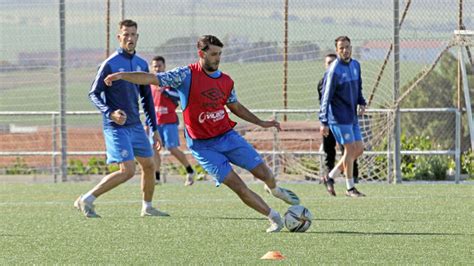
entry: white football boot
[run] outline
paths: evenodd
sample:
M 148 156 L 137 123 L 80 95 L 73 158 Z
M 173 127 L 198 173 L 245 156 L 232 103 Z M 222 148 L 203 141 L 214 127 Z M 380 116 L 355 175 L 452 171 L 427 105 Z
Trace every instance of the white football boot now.
M 195 174 L 194 172 L 192 173 L 188 173 L 186 176 L 186 180 L 184 184 L 186 186 L 190 186 L 194 184 L 194 178 Z
M 142 208 L 141 215 L 142 217 L 151 216 L 161 216 L 163 217 L 170 216 L 169 214 L 158 210 L 152 207 L 147 207 L 149 208 Z
M 80 211 L 88 218 L 100 218 L 101 216 L 96 213 L 95 210 L 95 206 L 86 202 L 83 200 L 82 199 L 82 195 L 78 197 L 74 203 L 74 207 L 78 209 Z
M 287 204 L 294 205 L 298 205 L 300 204 L 300 200 L 298 196 L 293 192 L 290 190 L 276 186 L 278 188 L 272 191 L 266 184 L 264 187 L 266 191 L 275 197 L 280 199 L 287 203 Z
M 284 225 L 282 220 L 279 214 L 277 216 L 270 218 L 269 219 L 271 225 L 270 226 L 266 231 L 268 233 L 274 233 L 279 232 L 283 229 Z

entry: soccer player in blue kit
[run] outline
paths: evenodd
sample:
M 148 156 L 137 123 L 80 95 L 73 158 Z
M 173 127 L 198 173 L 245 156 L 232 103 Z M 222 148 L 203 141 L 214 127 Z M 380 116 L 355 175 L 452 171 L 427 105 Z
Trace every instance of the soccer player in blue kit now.
M 112 85 L 123 80 L 138 84 L 151 84 L 175 88 L 179 92 L 183 114 L 187 144 L 194 157 L 214 179 L 218 187 L 222 182 L 236 193 L 244 203 L 258 212 L 268 217 L 270 225 L 266 232 L 278 232 L 284 227 L 280 214 L 275 210 L 269 207 L 265 201 L 248 187 L 232 168 L 231 163 L 246 169 L 265 183 L 265 191 L 293 206 L 299 204 L 299 198 L 291 191 L 277 186 L 276 181 L 273 174 L 253 147 L 233 129 L 236 123 L 230 120 L 225 107 L 242 119 L 265 128 L 275 127 L 280 130 L 280 125 L 276 120 L 264 121 L 258 118 L 237 100 L 233 81 L 229 76 L 218 69 L 221 57 L 223 44 L 217 37 L 210 35 L 204 35 L 199 38 L 197 45 L 199 62 L 154 75 L 149 73 L 130 73 L 122 72 L 109 75 L 105 80 L 107 85 Z
M 320 132 L 325 137 L 329 136 L 330 129 L 339 144 L 344 146 L 344 152 L 342 157 L 338 163 L 327 176 L 331 180 L 342 164 L 344 170 L 346 181 L 346 195 L 350 197 L 361 197 L 365 195 L 357 190 L 354 185 L 353 170 L 354 161 L 363 153 L 363 143 L 358 121 L 357 110 L 359 106 L 359 114 L 363 115 L 365 111 L 366 102 L 362 94 L 362 84 L 360 64 L 355 60 L 351 58 L 352 54 L 352 47 L 349 37 L 345 36 L 341 36 L 335 39 L 337 58 L 330 66 L 324 75 L 323 90 L 320 106 L 320 113 L 319 117 L 321 124 Z
M 334 187 L 335 179 L 329 177 L 329 174 L 334 167 L 335 163 L 336 155 L 336 140 L 334 136 L 329 129 L 328 135 L 323 136 L 323 148 L 325 155 L 325 162 L 326 172 L 322 179 L 323 182 L 326 187 L 329 194 L 336 197 L 336 193 Z M 330 53 L 325 56 L 324 64 L 326 71 L 335 59 L 336 60 L 337 56 L 336 54 Z M 324 76 L 319 82 L 317 87 L 319 99 L 321 101 L 323 90 Z M 354 162 L 353 172 L 354 182 L 357 183 L 358 173 L 358 164 L 356 159 Z M 344 145 L 339 145 L 343 154 L 344 150 Z
M 138 85 L 125 81 L 116 82 L 111 89 L 107 89 L 103 79 L 111 73 L 127 71 L 148 71 L 148 63 L 136 54 L 135 49 L 138 40 L 137 23 L 131 20 L 124 20 L 119 23 L 119 32 L 117 36 L 120 48 L 102 63 L 89 92 L 90 99 L 103 114 L 103 130 L 107 154 L 107 163 L 117 163 L 121 169 L 104 177 L 93 189 L 82 195 L 74 202 L 74 206 L 78 209 L 88 218 L 96 218 L 100 217 L 95 211 L 94 202 L 98 197 L 133 177 L 135 173 L 135 158 L 140 165 L 142 172 L 141 186 L 143 193 L 143 200 L 141 216 L 168 216 L 168 214 L 160 211 L 152 206 L 152 202 L 155 185 L 154 179 L 155 167 L 153 159 L 153 150 L 140 120 L 138 100 L 140 98 L 146 117 L 146 123 L 154 132 L 154 144 L 157 151 L 161 148 L 161 140 L 157 130 L 156 117 L 150 87 L 145 85 Z

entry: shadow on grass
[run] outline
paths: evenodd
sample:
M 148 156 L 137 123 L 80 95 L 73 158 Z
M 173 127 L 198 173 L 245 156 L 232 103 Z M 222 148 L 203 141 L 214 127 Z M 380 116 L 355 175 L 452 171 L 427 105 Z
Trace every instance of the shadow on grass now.
M 213 219 L 230 220 L 268 220 L 267 218 L 261 217 L 263 218 L 253 217 L 209 217 L 205 216 L 207 217 L 202 217 L 207 219 L 209 218 Z
M 391 220 L 371 219 L 355 219 L 351 218 L 347 219 L 348 218 L 340 219 L 324 219 L 319 218 L 315 219 L 311 220 L 316 223 L 319 221 L 341 221 L 345 222 L 350 221 L 354 221 L 358 222 L 363 221 L 374 221 L 374 220 L 382 222 L 414 222 L 417 220 Z M 234 220 L 267 220 L 267 218 L 263 217 L 217 217 L 205 216 L 207 217 L 202 217 L 200 218 L 211 219 Z M 192 217 L 195 218 L 197 217 Z
M 369 232 L 347 231 L 332 231 L 324 232 L 311 231 L 306 233 L 319 234 L 331 234 L 352 235 L 360 235 L 373 236 L 377 235 L 386 236 L 392 235 L 397 236 L 464 236 L 473 235 L 471 234 L 449 233 L 441 233 L 419 232 L 411 232 L 413 233 L 405 232 Z
M 369 221 L 388 222 L 416 222 L 420 220 L 406 220 L 388 219 L 374 219 L 366 218 L 362 219 L 352 218 L 315 218 L 317 219 L 313 219 L 313 221 L 340 221 L 345 222 L 350 221 L 354 221 L 358 222 L 363 221 Z

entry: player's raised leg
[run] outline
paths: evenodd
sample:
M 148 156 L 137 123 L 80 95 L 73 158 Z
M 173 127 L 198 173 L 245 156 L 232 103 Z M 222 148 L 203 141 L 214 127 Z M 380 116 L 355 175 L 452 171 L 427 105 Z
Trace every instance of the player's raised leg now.
M 223 183 L 235 192 L 244 203 L 258 212 L 268 217 L 271 224 L 269 228 L 265 231 L 269 232 L 279 232 L 283 227 L 283 223 L 279 213 L 276 211 L 270 208 L 260 196 L 248 188 L 246 184 L 242 180 L 234 171 L 231 171 L 225 178 Z
M 278 186 L 273 174 L 256 150 L 240 135 L 234 132 L 228 135 L 228 139 L 233 143 L 230 148 L 226 153 L 227 158 L 234 164 L 249 171 L 257 178 L 265 183 L 265 190 L 274 196 L 292 205 L 298 205 L 300 201 L 297 195 L 291 191 Z
M 266 164 L 263 162 L 250 171 L 255 177 L 261 180 L 265 183 L 265 190 L 272 195 L 282 200 L 291 205 L 299 205 L 300 201 L 299 197 L 292 191 L 278 186 L 273 174 Z

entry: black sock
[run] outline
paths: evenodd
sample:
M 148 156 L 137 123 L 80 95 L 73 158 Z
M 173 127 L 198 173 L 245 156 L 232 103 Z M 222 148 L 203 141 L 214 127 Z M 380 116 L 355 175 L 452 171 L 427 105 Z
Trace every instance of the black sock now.
M 194 170 L 193 169 L 190 165 L 186 167 L 186 170 L 188 174 L 190 174 L 194 173 Z
M 155 173 L 155 177 L 157 181 L 160 181 L 160 172 L 158 171 L 156 172 Z

